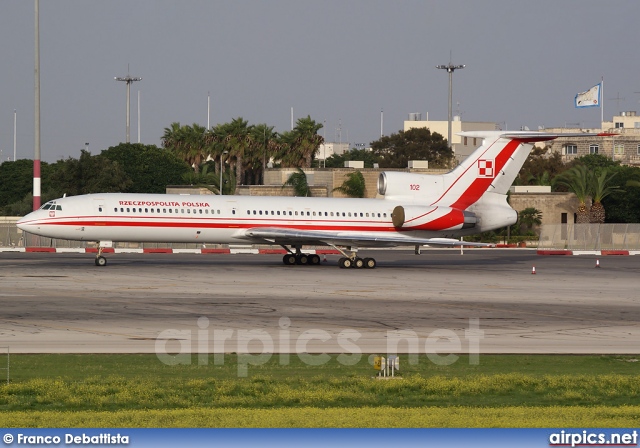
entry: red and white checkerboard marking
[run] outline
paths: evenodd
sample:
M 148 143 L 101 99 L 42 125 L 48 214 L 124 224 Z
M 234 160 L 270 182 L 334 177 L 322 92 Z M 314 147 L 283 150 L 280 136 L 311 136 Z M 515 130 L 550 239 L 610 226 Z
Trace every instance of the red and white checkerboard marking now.
M 494 160 L 478 159 L 478 176 L 486 178 L 494 178 L 494 170 L 495 164 Z

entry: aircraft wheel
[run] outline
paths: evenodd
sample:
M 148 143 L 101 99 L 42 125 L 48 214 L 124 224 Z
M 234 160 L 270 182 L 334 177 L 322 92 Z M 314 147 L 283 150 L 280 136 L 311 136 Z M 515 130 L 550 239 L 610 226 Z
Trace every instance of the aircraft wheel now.
M 356 257 L 353 261 L 353 267 L 358 269 L 363 268 L 364 264 L 364 260 L 362 258 Z
M 283 258 L 283 263 L 286 265 L 292 265 L 296 264 L 296 256 L 292 254 L 285 254 Z
M 101 256 L 95 258 L 95 265 L 101 267 L 106 266 L 107 262 L 107 260 L 105 257 Z
M 311 254 L 308 259 L 308 263 L 311 265 L 316 265 L 320 264 L 320 257 L 316 254 Z
M 296 256 L 296 264 L 301 265 L 309 264 L 308 263 L 309 258 L 308 254 L 301 254 Z
M 343 257 L 339 259 L 339 264 L 340 268 L 348 268 L 352 267 L 352 263 L 353 264 L 351 259 L 344 257 Z
M 364 267 L 370 269 L 372 269 L 376 267 L 377 265 L 377 263 L 375 259 L 373 258 L 365 258 L 364 261 Z

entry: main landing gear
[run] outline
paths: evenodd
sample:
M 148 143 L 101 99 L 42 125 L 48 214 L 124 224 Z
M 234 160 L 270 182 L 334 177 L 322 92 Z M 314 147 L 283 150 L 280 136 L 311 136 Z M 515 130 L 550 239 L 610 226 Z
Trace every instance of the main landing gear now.
M 339 267 L 343 269 L 350 268 L 362 269 L 363 268 L 371 269 L 376 268 L 377 264 L 376 260 L 373 258 L 363 258 L 357 257 L 355 250 L 350 254 L 345 253 L 343 250 L 335 246 L 332 246 L 343 255 L 338 261 Z M 283 263 L 286 265 L 320 265 L 320 257 L 316 254 L 308 254 L 302 253 L 300 247 L 292 247 L 295 249 L 295 253 L 283 245 L 282 247 L 286 249 L 289 253 L 285 254 L 283 258 Z
M 365 258 L 355 257 L 351 258 L 347 257 L 341 257 L 338 262 L 340 268 L 358 268 L 356 269 L 365 268 L 372 269 L 376 267 L 378 262 L 373 258 Z
M 340 268 L 344 269 L 349 268 L 353 268 L 360 269 L 364 268 L 371 269 L 375 268 L 377 265 L 377 261 L 373 258 L 363 258 L 357 257 L 356 251 L 351 249 L 351 247 L 346 247 L 352 254 L 348 254 L 344 251 L 338 247 L 332 246 L 336 249 L 344 256 L 339 259 L 338 263 Z
M 319 265 L 321 260 L 317 254 L 308 254 L 302 253 L 300 247 L 295 247 L 296 251 L 295 253 L 289 251 L 283 258 L 283 263 L 286 265 Z

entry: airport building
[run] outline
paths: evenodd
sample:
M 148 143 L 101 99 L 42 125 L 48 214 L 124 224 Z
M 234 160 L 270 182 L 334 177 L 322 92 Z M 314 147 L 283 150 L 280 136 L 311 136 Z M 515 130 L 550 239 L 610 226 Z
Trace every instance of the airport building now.
M 602 122 L 600 129 L 562 128 L 548 128 L 544 131 L 561 133 L 596 132 L 616 133 L 611 137 L 594 137 L 590 139 L 573 139 L 569 137 L 561 137 L 547 143 L 551 149 L 551 153 L 558 152 L 562 154 L 564 162 L 569 162 L 574 159 L 589 154 L 601 154 L 618 161 L 625 165 L 640 166 L 640 118 L 635 111 L 627 111 L 614 116 L 612 120 Z

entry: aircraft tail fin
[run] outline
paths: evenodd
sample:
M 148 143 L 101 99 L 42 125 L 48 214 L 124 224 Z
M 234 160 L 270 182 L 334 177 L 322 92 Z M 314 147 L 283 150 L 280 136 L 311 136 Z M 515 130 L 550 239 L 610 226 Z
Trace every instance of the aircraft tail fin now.
M 444 176 L 444 192 L 434 204 L 439 204 L 463 210 L 476 202 L 487 192 L 505 195 L 520 171 L 530 152 L 535 142 L 552 140 L 559 137 L 575 137 L 608 136 L 613 134 L 577 133 L 565 134 L 524 131 L 517 132 L 497 131 L 471 131 L 458 134 L 465 137 L 480 138 L 484 141 L 481 146 L 477 149 L 455 169 Z

